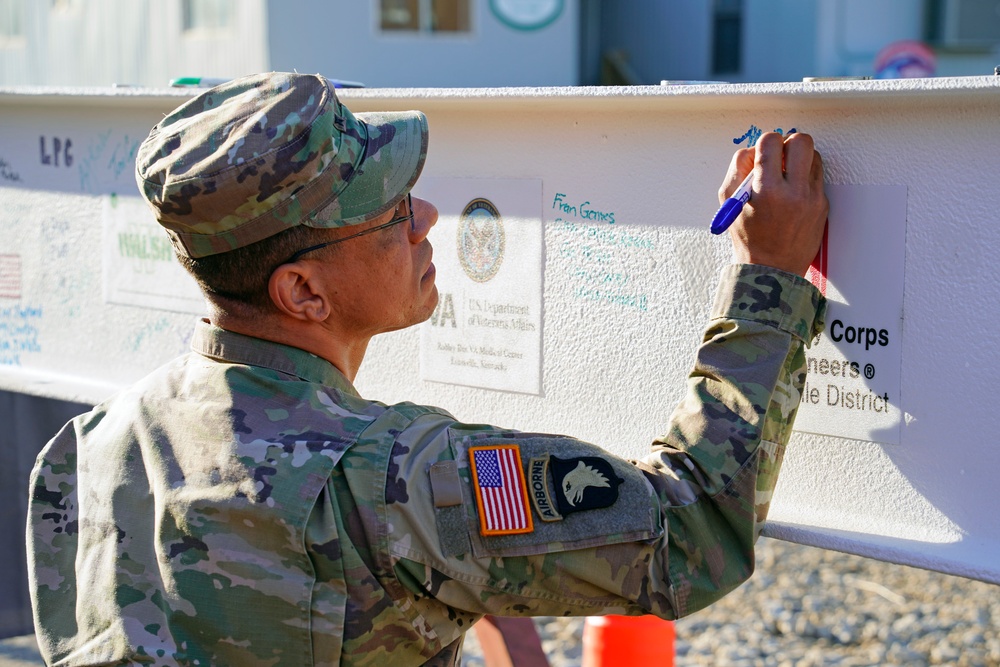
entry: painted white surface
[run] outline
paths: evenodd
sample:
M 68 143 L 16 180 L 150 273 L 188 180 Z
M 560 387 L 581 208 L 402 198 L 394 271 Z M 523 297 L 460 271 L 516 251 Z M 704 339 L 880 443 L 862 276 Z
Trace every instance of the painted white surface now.
M 385 401 L 410 400 L 443 406 L 462 420 L 573 434 L 627 456 L 640 456 L 665 425 L 678 399 L 708 310 L 718 270 L 729 258 L 727 243 L 706 230 L 717 205 L 715 192 L 738 139 L 754 129 L 794 128 L 812 133 L 825 159 L 828 183 L 907 186 L 901 378 L 904 419 L 898 446 L 801 433 L 794 434 L 772 509 L 769 532 L 786 538 L 1000 583 L 1000 525 L 993 516 L 1000 494 L 993 479 L 1000 464 L 992 404 L 1000 386 L 995 304 L 1000 300 L 992 256 L 1000 243 L 1000 226 L 995 225 L 994 176 L 1000 172 L 1000 77 L 835 83 L 616 88 L 361 90 L 343 94 L 352 110 L 421 108 L 428 113 L 432 139 L 425 174 L 433 177 L 540 178 L 544 232 L 542 390 L 534 395 L 422 381 L 419 375 L 420 330 L 414 328 L 375 339 L 357 383 L 362 394 Z M 18 282 L 0 276 L 0 292 L 17 288 L 19 298 L 0 298 L 0 388 L 95 401 L 185 349 L 195 315 L 106 303 L 103 299 L 101 229 L 102 204 L 109 193 L 134 193 L 129 166 L 119 159 L 179 98 L 159 91 L 118 96 L 92 91 L 28 96 L 0 89 L 0 255 L 19 257 Z M 72 166 L 42 165 L 40 137 L 71 139 Z M 557 197 L 614 215 L 615 224 L 568 216 Z

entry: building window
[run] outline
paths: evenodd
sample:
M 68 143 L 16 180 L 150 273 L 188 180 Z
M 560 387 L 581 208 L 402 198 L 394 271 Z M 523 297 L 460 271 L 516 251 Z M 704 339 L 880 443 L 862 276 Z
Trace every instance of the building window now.
M 739 73 L 741 69 L 742 35 L 742 0 L 714 0 L 712 70 L 714 74 L 730 74 Z
M 182 24 L 184 32 L 212 32 L 225 31 L 233 28 L 235 21 L 235 5 L 234 0 L 182 0 Z
M 24 36 L 24 4 L 23 0 L 0 0 L 0 44 L 20 41 Z
M 926 13 L 927 35 L 928 41 L 937 46 L 974 51 L 990 51 L 1000 44 L 1000 0 L 928 0 L 928 9 Z
M 379 0 L 380 18 L 380 26 L 383 31 L 388 32 L 462 33 L 470 31 L 469 0 Z

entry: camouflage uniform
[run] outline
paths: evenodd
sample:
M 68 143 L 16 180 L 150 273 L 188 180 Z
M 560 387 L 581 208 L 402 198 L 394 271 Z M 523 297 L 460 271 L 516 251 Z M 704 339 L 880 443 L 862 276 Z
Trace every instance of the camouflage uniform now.
M 361 398 L 333 365 L 304 351 L 199 324 L 192 351 L 67 425 L 42 451 L 32 474 L 28 542 L 33 604 L 40 648 L 51 664 L 258 665 L 456 665 L 463 635 L 481 615 L 544 615 L 653 614 L 670 619 L 696 611 L 732 590 L 754 571 L 753 544 L 764 521 L 807 371 L 802 346 L 820 331 L 825 303 L 817 290 L 801 278 L 757 266 L 728 267 L 682 403 L 644 460 L 628 462 L 573 438 L 459 423 L 443 410 L 406 403 L 389 406 Z M 477 485 L 487 472 L 469 453 L 512 447 L 527 487 L 529 528 L 487 530 Z

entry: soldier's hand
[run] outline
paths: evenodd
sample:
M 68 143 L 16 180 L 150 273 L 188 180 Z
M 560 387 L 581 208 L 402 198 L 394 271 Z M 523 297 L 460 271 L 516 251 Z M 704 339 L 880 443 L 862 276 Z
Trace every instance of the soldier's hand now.
M 752 169 L 755 173 L 752 183 L 752 196 L 729 231 L 736 261 L 769 266 L 799 275 L 804 275 L 819 249 L 827 219 L 829 204 L 824 191 L 822 158 L 814 148 L 812 137 L 808 134 L 794 133 L 785 138 L 776 133 L 766 133 L 760 137 L 755 147 L 741 149 L 735 153 L 719 192 L 720 204 L 731 195 Z

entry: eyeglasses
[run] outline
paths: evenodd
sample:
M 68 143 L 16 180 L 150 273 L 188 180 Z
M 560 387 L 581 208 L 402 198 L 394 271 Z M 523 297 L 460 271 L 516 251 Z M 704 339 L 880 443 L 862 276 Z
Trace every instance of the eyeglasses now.
M 409 221 L 412 233 L 414 226 L 414 216 L 411 193 L 407 193 L 405 200 L 401 201 L 400 205 L 405 201 L 404 215 L 395 216 L 387 222 L 339 239 L 311 246 L 300 250 L 296 252 L 281 264 L 293 263 L 306 254 L 320 249 L 397 225 L 401 223 Z

